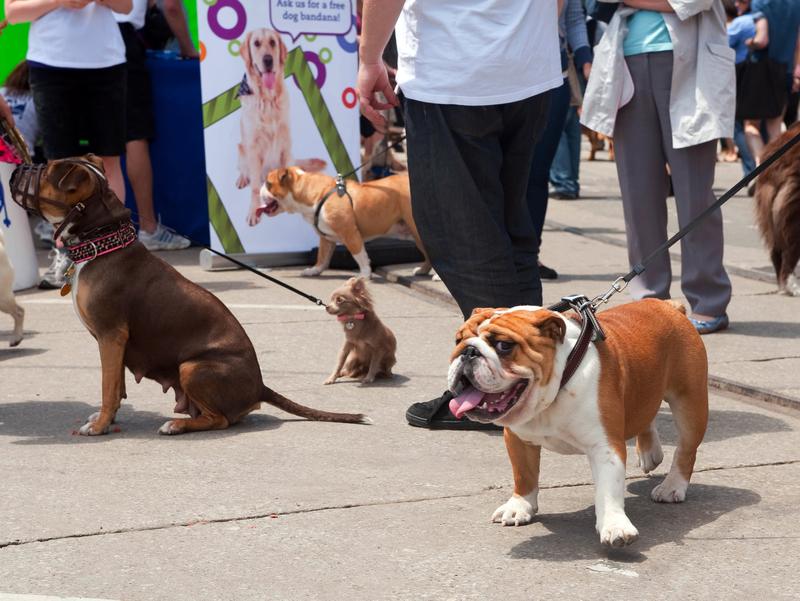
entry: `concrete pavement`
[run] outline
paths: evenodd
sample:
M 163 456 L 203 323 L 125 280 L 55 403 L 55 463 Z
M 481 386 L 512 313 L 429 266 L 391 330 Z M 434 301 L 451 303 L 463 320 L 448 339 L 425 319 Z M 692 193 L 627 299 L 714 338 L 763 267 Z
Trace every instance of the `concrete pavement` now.
M 341 326 L 308 302 L 242 271 L 204 272 L 196 267 L 196 250 L 166 255 L 181 271 L 222 298 L 242 322 L 255 344 L 267 384 L 297 401 L 325 409 L 366 412 L 375 420 L 374 426 L 310 423 L 266 407 L 227 431 L 168 438 L 157 435 L 158 426 L 171 416 L 172 401 L 153 381 L 135 385 L 128 376 L 128 397 L 119 415 L 119 432 L 92 440 L 72 434 L 98 405 L 100 372 L 96 344 L 58 293 L 33 291 L 19 295 L 27 311 L 27 338 L 18 349 L 0 349 L 0 594 L 132 600 L 456 599 L 623 598 L 795 598 L 800 546 L 800 413 L 789 408 L 712 390 L 710 423 L 686 503 L 674 506 L 652 504 L 647 494 L 667 470 L 676 438 L 666 406 L 657 418 L 666 457 L 653 478 L 642 478 L 631 451 L 626 510 L 642 536 L 633 547 L 613 552 L 600 547 L 594 530 L 592 478 L 585 458 L 544 453 L 539 515 L 532 525 L 510 529 L 489 523 L 490 513 L 510 495 L 511 475 L 501 436 L 495 433 L 426 431 L 407 427 L 403 415 L 408 404 L 442 392 L 453 334 L 461 320 L 442 285 L 419 279 L 412 290 L 378 278 L 371 284 L 379 313 L 398 338 L 397 378 L 366 387 L 347 381 L 323 387 L 342 340 Z M 800 300 L 773 295 L 774 283 L 733 274 L 732 330 L 705 338 L 713 375 L 786 399 L 800 397 L 797 310 Z M 553 202 L 542 260 L 560 271 L 561 279 L 545 285 L 546 302 L 568 293 L 597 294 L 626 269 L 625 249 L 597 236 L 621 236 L 619 205 L 613 186 L 613 164 L 582 164 L 584 201 Z M 730 258 L 755 271 L 768 263 L 751 230 L 728 210 Z M 317 279 L 298 278 L 299 269 L 279 269 L 272 273 L 322 298 L 350 274 L 336 271 Z M 0 320 L 0 344 L 5 342 L 10 325 Z M 407 275 L 409 267 L 388 269 L 390 277 Z

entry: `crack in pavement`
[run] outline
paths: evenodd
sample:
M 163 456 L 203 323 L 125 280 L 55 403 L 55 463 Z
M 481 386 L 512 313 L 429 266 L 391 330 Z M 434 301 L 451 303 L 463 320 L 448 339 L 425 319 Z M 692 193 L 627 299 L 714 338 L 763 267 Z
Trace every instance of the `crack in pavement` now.
M 510 487 L 510 485 L 489 485 L 476 492 L 395 500 L 344 504 L 274 512 L 269 512 L 239 516 L 191 520 L 156 524 L 107 530 L 101 530 L 29 539 L 21 539 L 0 542 L 0 550 L 7 548 L 55 541 L 161 530 L 211 524 L 219 524 L 313 513 L 336 510 L 409 504 L 474 497 L 493 490 L 502 490 Z M 693 474 L 715 471 L 768 467 L 800 464 L 800 459 L 782 461 L 724 466 L 713 466 L 695 470 Z M 551 490 L 595 485 L 592 481 L 576 482 L 541 486 L 539 490 Z M 625 480 L 647 480 L 652 478 L 645 476 L 626 476 Z

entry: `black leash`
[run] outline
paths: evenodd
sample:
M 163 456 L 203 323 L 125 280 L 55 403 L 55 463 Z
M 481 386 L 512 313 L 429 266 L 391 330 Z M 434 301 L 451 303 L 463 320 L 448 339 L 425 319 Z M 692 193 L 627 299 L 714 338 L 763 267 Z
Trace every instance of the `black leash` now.
M 800 131 L 753 170 L 722 195 L 719 199 L 641 261 L 635 265 L 629 273 L 616 279 L 608 291 L 591 299 L 582 295 L 565 296 L 558 302 L 547 308 L 558 313 L 574 309 L 581 317 L 582 325 L 579 337 L 567 360 L 566 366 L 562 376 L 561 387 L 565 385 L 576 370 L 587 350 L 591 341 L 596 340 L 605 341 L 605 335 L 595 314 L 599 306 L 608 302 L 612 296 L 624 290 L 632 279 L 645 271 L 648 264 L 662 252 L 667 250 L 690 232 L 704 219 L 720 207 L 778 160 L 800 141 Z
M 205 249 L 219 256 L 244 269 L 249 271 L 306 299 L 321 307 L 328 307 L 321 299 L 302 291 L 239 260 L 192 238 L 183 234 L 168 226 L 160 224 L 167 230 L 176 235 L 184 238 L 188 240 L 194 245 Z M 130 213 L 136 214 L 134 210 Z

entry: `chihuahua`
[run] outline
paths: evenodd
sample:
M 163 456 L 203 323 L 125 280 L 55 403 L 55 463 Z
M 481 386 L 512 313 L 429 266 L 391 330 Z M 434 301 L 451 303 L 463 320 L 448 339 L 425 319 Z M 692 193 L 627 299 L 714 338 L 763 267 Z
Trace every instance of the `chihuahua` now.
M 390 329 L 381 322 L 375 313 L 371 296 L 366 287 L 366 280 L 362 277 L 353 277 L 332 293 L 329 304 L 326 309 L 328 313 L 337 317 L 344 327 L 345 342 L 339 354 L 337 365 L 324 384 L 333 384 L 339 377 L 348 377 L 359 379 L 363 383 L 373 382 L 376 377 L 392 378 L 391 369 L 396 362 L 396 339 Z

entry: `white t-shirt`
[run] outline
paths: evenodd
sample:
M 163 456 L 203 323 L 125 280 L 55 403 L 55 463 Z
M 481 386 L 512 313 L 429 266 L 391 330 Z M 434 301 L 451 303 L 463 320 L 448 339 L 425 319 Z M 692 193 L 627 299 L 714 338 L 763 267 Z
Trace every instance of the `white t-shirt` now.
M 92 2 L 82 9 L 58 8 L 40 17 L 31 23 L 29 32 L 27 60 L 54 67 L 92 69 L 109 67 L 125 63 L 125 47 L 117 24 L 110 8 Z
M 131 11 L 127 14 L 123 14 L 115 12 L 113 13 L 115 18 L 118 23 L 131 23 L 136 30 L 140 29 L 144 26 L 146 14 L 148 6 L 148 0 L 133 0 L 133 6 Z
M 425 102 L 473 106 L 503 104 L 518 101 L 562 85 L 556 0 L 406 0 L 395 30 L 398 49 L 397 85 L 408 98 Z

